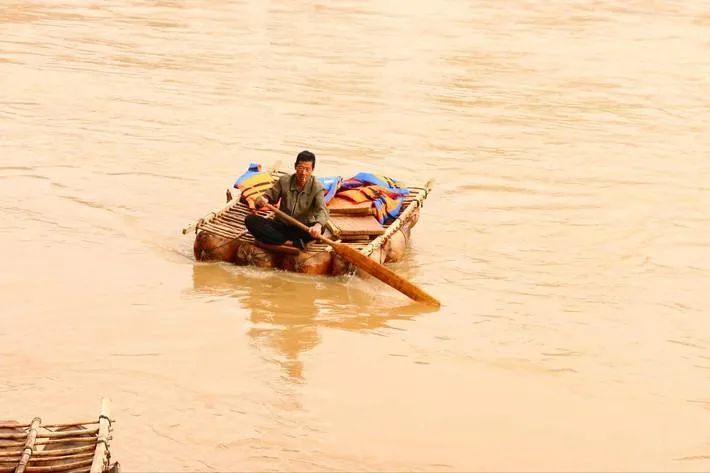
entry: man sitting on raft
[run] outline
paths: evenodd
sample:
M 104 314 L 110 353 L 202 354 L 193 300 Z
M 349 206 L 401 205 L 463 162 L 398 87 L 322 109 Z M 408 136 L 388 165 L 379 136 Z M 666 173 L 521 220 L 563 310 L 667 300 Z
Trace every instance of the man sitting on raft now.
M 312 175 L 315 165 L 315 155 L 309 151 L 302 151 L 297 155 L 294 174 L 283 176 L 269 189 L 254 201 L 256 208 L 262 208 L 267 202 L 274 204 L 281 199 L 280 210 L 300 221 L 310 228 L 307 233 L 280 220 L 272 220 L 256 215 L 248 215 L 245 219 L 245 226 L 256 240 L 267 244 L 276 245 L 291 244 L 297 248 L 304 249 L 307 243 L 322 233 L 328 217 L 328 210 L 325 203 L 323 185 Z

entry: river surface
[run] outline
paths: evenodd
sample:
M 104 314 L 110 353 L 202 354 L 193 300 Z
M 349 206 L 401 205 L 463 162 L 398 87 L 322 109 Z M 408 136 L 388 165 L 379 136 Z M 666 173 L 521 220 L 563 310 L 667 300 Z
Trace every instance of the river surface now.
M 55 422 L 96 418 L 102 396 L 111 398 L 116 421 L 111 453 L 126 471 L 709 471 L 710 459 L 710 4 L 706 1 L 628 0 L 334 1 L 0 0 L 0 384 L 0 419 Z M 181 228 L 224 203 L 224 192 L 252 161 L 288 170 L 302 148 L 317 154 L 316 174 L 349 176 L 364 169 L 416 184 L 436 179 L 404 260 L 391 267 L 444 302 L 437 312 L 414 303 L 377 280 L 315 278 L 193 261 L 193 235 L 180 235 Z

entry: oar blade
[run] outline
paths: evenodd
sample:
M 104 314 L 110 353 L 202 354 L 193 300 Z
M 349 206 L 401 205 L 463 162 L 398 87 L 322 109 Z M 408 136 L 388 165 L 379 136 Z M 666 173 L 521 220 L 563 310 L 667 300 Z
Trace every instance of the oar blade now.
M 341 243 L 335 243 L 332 245 L 335 252 L 369 274 L 401 292 L 416 301 L 436 307 L 440 307 L 440 302 L 422 289 L 398 275 L 388 268 L 374 261 L 365 255 L 353 248 Z

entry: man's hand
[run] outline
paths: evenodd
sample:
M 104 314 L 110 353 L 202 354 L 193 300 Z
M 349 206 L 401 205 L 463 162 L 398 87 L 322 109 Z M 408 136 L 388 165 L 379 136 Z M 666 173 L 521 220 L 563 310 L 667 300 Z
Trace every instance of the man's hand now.
M 318 236 L 321 235 L 321 230 L 322 228 L 320 223 L 315 223 L 314 225 L 309 228 L 309 234 L 312 238 L 317 239 Z
M 268 203 L 268 201 L 264 196 L 260 196 L 255 199 L 254 204 L 257 209 L 260 209 L 265 206 L 266 203 Z

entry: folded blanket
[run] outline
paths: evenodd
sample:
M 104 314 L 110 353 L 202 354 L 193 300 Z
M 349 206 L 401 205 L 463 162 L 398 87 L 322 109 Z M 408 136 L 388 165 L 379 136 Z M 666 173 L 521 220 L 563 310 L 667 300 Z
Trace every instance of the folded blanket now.
M 404 201 L 404 197 L 409 193 L 408 189 L 404 188 L 394 179 L 379 174 L 360 172 L 354 176 L 343 181 L 340 191 L 335 196 L 346 199 L 358 204 L 367 201 L 371 201 L 373 214 L 381 224 L 385 224 L 394 219 L 399 215 Z
M 364 172 L 359 172 L 359 173 L 343 182 L 341 188 L 347 189 L 364 185 L 376 185 L 398 195 L 405 196 L 409 193 L 408 189 L 401 187 L 396 180 L 382 175 Z

